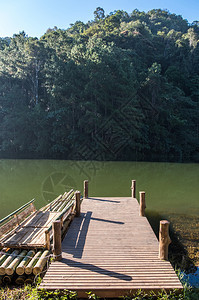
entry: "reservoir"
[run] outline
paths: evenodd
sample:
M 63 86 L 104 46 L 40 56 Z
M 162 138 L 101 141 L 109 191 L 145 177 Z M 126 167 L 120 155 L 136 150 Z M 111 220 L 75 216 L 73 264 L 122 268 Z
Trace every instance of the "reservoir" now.
M 146 191 L 147 210 L 164 214 L 182 214 L 189 216 L 199 216 L 199 164 L 160 163 L 144 162 L 108 162 L 47 160 L 3 160 L 0 160 L 0 204 L 1 202 L 0 219 L 32 198 L 36 198 L 36 204 L 38 208 L 44 205 L 58 195 L 71 188 L 83 191 L 83 180 L 89 179 L 89 194 L 103 196 L 131 196 L 131 180 L 135 179 L 137 183 L 137 199 L 139 196 L 139 191 Z

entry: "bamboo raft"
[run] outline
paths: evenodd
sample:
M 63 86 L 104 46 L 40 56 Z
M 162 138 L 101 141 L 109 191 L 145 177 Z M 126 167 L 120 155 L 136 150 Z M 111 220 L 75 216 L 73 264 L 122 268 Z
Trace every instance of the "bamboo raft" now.
M 52 223 L 56 220 L 61 220 L 62 224 L 70 214 L 74 206 L 74 191 L 72 190 L 67 193 L 58 197 L 46 206 L 39 210 L 36 210 L 33 203 L 34 199 L 27 203 L 17 210 L 0 221 L 0 248 L 8 247 L 9 248 L 33 248 L 45 248 L 50 249 L 50 241 L 52 238 Z
M 59 220 L 61 223 L 61 232 L 63 236 L 73 218 L 76 205 L 75 198 L 76 193 L 72 190 L 61 195 L 44 207 L 37 211 L 33 203 L 34 199 L 30 201 L 0 221 L 0 284 L 8 284 L 14 280 L 16 284 L 31 283 L 34 281 L 35 276 L 42 273 L 45 269 L 46 264 L 52 255 L 52 251 L 53 223 Z

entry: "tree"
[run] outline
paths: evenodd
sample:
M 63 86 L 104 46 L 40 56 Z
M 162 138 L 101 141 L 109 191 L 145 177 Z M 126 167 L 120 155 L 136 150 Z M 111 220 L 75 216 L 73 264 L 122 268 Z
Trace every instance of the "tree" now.
M 94 20 L 97 21 L 101 20 L 105 18 L 105 12 L 103 8 L 99 7 L 98 6 L 94 12 Z

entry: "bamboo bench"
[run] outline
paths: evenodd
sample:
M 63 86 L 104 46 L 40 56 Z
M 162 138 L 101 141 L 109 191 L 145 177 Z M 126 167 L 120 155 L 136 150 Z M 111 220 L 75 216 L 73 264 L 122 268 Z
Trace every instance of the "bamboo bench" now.
M 71 191 L 62 195 L 61 195 L 45 207 L 40 210 L 36 210 L 33 203 L 34 199 L 29 202 L 18 209 L 0 221 L 0 248 L 8 247 L 11 248 L 34 248 L 43 248 L 50 249 L 50 242 L 52 238 L 52 223 L 57 220 L 61 220 L 62 228 L 67 227 L 64 225 L 71 214 L 75 207 L 75 200 L 73 199 L 74 191 Z

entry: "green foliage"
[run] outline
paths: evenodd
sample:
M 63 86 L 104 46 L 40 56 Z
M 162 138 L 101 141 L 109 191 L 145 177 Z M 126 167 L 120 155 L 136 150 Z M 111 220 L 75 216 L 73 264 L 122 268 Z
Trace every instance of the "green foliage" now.
M 13 289 L 5 288 L 0 289 L 0 300 L 8 299 L 17 300 L 23 300 L 21 299 L 30 300 L 70 300 L 74 300 L 78 299 L 76 292 L 65 290 L 61 291 L 61 290 L 50 291 L 44 290 L 39 290 L 38 287 L 31 287 L 29 284 L 21 288 L 11 288 Z M 139 290 L 130 296 L 126 296 L 120 297 L 120 299 L 129 300 L 173 300 L 177 299 L 182 300 L 198 300 L 198 290 L 196 289 L 185 288 L 182 292 L 177 291 L 173 291 L 167 292 L 163 290 L 156 294 L 152 291 L 147 293 L 142 290 Z M 88 299 L 101 299 L 97 295 L 91 292 L 87 292 Z
M 6 39 L 0 39 L 0 152 L 6 157 L 50 157 L 70 159 L 114 159 L 123 160 L 152 158 L 180 161 L 197 159 L 199 143 L 199 80 L 199 29 L 197 21 L 190 25 L 182 17 L 170 13 L 166 10 L 154 9 L 147 13 L 134 10 L 130 15 L 122 10 L 115 11 L 106 16 L 103 8 L 97 7 L 94 13 L 94 20 L 87 23 L 77 21 L 66 30 L 62 30 L 55 27 L 47 30 L 46 34 L 39 39 L 29 37 L 23 32 Z M 83 144 L 90 145 L 90 155 L 82 157 L 81 148 Z
M 99 7 L 98 6 L 94 12 L 94 17 L 95 21 L 100 21 L 98 20 L 104 19 L 105 15 L 105 12 L 103 8 Z

